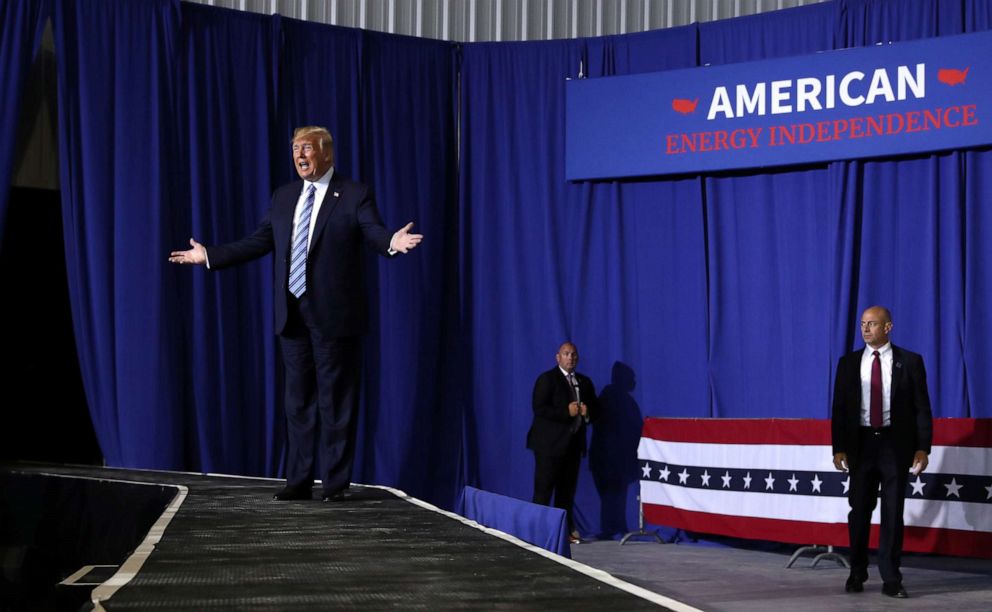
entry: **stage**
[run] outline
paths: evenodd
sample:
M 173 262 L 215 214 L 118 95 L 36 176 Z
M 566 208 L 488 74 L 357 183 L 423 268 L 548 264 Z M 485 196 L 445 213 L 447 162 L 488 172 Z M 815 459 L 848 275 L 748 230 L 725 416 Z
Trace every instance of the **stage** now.
M 3 470 L 3 514 L 22 524 L 39 513 L 50 516 L 60 507 L 63 518 L 77 510 L 87 518 L 59 519 L 87 532 L 107 532 L 107 525 L 92 527 L 110 512 L 125 514 L 136 483 L 144 483 L 154 492 L 169 492 L 152 500 L 144 493 L 143 508 L 160 499 L 164 507 L 136 549 L 119 568 L 95 568 L 96 574 L 78 575 L 75 582 L 90 586 L 60 587 L 61 596 L 44 600 L 42 609 L 54 609 L 71 598 L 64 591 L 83 589 L 106 610 L 159 609 L 209 610 L 432 609 L 498 608 L 520 610 L 646 610 L 668 603 L 666 599 L 583 565 L 475 527 L 463 519 L 398 492 L 378 487 L 355 487 L 349 500 L 332 503 L 313 501 L 277 502 L 270 498 L 280 484 L 270 480 L 195 474 L 74 467 L 13 465 Z M 62 541 L 62 549 L 68 536 L 38 535 L 40 542 Z M 109 563 L 105 557 L 77 562 L 81 566 Z M 111 511 L 96 497 L 112 497 L 117 506 Z M 18 504 L 31 507 L 17 520 Z M 36 522 L 37 529 L 46 530 L 45 520 Z M 689 610 L 671 601 L 670 609 Z
M 52 595 L 32 595 L 42 609 L 94 609 L 94 600 L 105 610 L 155 609 L 287 610 L 412 608 L 416 609 L 619 610 L 666 609 L 680 610 L 851 609 L 928 609 L 985 610 L 992 599 L 992 561 L 907 554 L 903 567 L 911 600 L 893 601 L 881 595 L 876 573 L 861 595 L 843 593 L 846 570 L 828 561 L 811 570 L 807 558 L 785 570 L 790 551 L 657 543 L 599 541 L 572 546 L 573 561 L 551 554 L 385 487 L 357 486 L 348 500 L 331 504 L 318 501 L 274 502 L 270 496 L 280 483 L 271 480 L 181 473 L 20 464 L 3 467 L 3 550 L 13 551 L 14 527 L 31 523 L 38 546 L 76 547 L 78 568 L 60 570 L 65 583 Z M 132 535 L 134 542 L 115 545 L 126 552 L 118 561 L 108 561 L 114 545 L 111 527 Z M 92 541 L 88 552 L 65 531 L 79 531 L 78 541 Z M 8 553 L 4 569 L 8 578 L 12 575 Z M 84 565 L 117 565 L 85 571 Z

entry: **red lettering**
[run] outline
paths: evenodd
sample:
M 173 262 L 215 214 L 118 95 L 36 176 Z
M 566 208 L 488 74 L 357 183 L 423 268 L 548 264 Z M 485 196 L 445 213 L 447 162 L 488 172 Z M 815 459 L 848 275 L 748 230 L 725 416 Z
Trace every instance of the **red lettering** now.
M 822 142 L 830 140 L 827 135 L 828 133 L 829 121 L 821 121 L 816 124 L 816 142 Z
M 845 133 L 847 133 L 849 125 L 848 120 L 844 119 L 833 120 L 834 139 L 837 140 L 841 139 Z
M 951 117 L 951 113 L 960 114 L 961 110 L 959 106 L 954 106 L 946 108 L 943 115 L 944 117 L 944 125 L 953 128 L 961 126 L 961 122 L 959 119 L 952 122 Z
M 910 111 L 905 114 L 906 118 L 906 132 L 909 133 L 917 132 L 924 128 L 920 124 L 920 111 Z
M 747 131 L 750 138 L 751 142 L 750 148 L 758 148 L 758 139 L 763 129 L 764 128 L 748 128 Z
M 727 142 L 728 135 L 727 131 L 723 130 L 715 131 L 715 143 L 714 147 L 716 150 L 725 149 L 729 149 Z
M 941 129 L 941 115 L 938 109 L 937 113 L 930 109 L 924 109 L 924 126 L 933 126 L 933 129 Z M 930 127 L 926 127 L 923 129 L 930 129 Z
M 963 118 L 962 123 L 967 126 L 978 125 L 978 120 L 976 116 L 975 117 L 976 105 L 974 104 L 970 104 L 963 107 Z
M 883 121 L 881 117 L 870 116 L 867 117 L 868 129 L 868 136 L 877 135 L 882 135 L 884 130 L 883 129 Z
M 897 134 L 902 132 L 906 121 L 900 113 L 892 113 L 885 116 L 887 120 L 886 122 L 887 128 L 886 134 L 888 135 Z M 893 128 L 893 120 L 898 118 L 898 128 Z
M 864 119 L 859 117 L 857 118 L 852 118 L 850 121 L 851 133 L 850 138 L 855 139 L 864 137 L 863 128 Z
M 697 144 L 695 140 L 695 134 L 682 134 L 682 150 L 685 151 L 687 150 L 692 152 L 696 152 L 697 148 Z
M 790 144 L 795 144 L 797 135 L 796 134 L 796 127 L 797 127 L 794 123 L 789 129 L 788 133 L 786 137 Z M 783 142 L 785 139 L 783 137 Z
M 699 150 L 703 152 L 714 150 L 710 141 L 712 132 L 702 132 L 698 134 L 699 138 Z
M 731 134 L 731 146 L 735 149 L 739 149 L 743 148 L 747 146 L 746 137 L 744 130 L 740 129 L 735 129 Z

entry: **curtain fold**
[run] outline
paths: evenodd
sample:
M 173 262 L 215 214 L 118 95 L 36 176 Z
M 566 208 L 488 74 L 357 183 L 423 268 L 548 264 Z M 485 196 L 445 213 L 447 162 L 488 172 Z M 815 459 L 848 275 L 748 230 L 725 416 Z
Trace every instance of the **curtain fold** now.
M 173 61 L 179 38 L 179 2 L 168 0 L 144 2 L 80 2 L 60 0 L 56 4 L 55 33 L 58 67 L 60 166 L 65 244 L 70 302 L 85 391 L 98 440 L 108 465 L 179 469 L 186 465 L 184 458 L 180 325 L 174 305 L 175 277 L 165 266 L 179 155 L 175 107 L 176 95 Z
M 52 13 L 51 0 L 0 0 L 0 109 L 4 109 L 0 116 L 0 245 L 3 241 L 10 185 L 13 172 L 15 148 L 20 131 L 18 125 L 20 114 L 22 91 L 25 79 L 39 46 L 44 25 Z
M 466 45 L 463 50 L 460 109 L 459 213 L 462 225 L 463 252 L 461 294 L 466 307 L 465 385 L 469 402 L 466 408 L 465 460 L 471 486 L 529 500 L 534 461 L 524 446 L 531 415 L 530 397 L 537 374 L 552 367 L 559 344 L 568 338 L 577 342 L 581 354 L 588 350 L 585 341 L 595 335 L 595 330 L 578 328 L 576 318 L 582 307 L 582 246 L 592 231 L 589 208 L 571 208 L 586 186 L 568 185 L 564 179 L 564 79 L 578 75 L 582 49 L 579 41 L 546 42 Z M 589 350 L 589 358 L 602 358 Z M 579 367 L 587 372 L 588 362 Z
M 175 205 L 184 210 L 185 228 L 176 228 L 171 249 L 186 248 L 190 236 L 207 245 L 235 240 L 253 231 L 267 214 L 273 185 L 269 172 L 279 161 L 284 169 L 292 170 L 288 133 L 277 139 L 272 125 L 276 116 L 275 37 L 272 17 L 184 3 L 182 7 L 182 44 L 179 50 L 183 154 L 189 194 Z M 189 466 L 200 471 L 276 475 L 282 455 L 285 422 L 279 404 L 278 365 L 273 323 L 271 255 L 231 270 L 211 272 L 202 267 L 178 270 L 183 286 L 179 309 L 185 313 L 187 381 L 189 385 L 185 402 Z M 281 148 L 272 148 L 275 140 L 281 140 Z
M 461 405 L 449 399 L 454 391 L 449 387 L 457 378 L 457 355 L 445 349 L 458 324 L 458 303 L 447 298 L 458 290 L 453 244 L 447 238 L 455 229 L 455 98 L 451 83 L 457 51 L 455 44 L 362 31 L 361 48 L 361 179 L 374 188 L 379 209 L 388 228 L 395 230 L 412 221 L 414 232 L 424 234 L 425 240 L 413 252 L 388 260 L 370 253 L 367 263 L 371 327 L 365 342 L 364 402 L 360 417 L 355 478 L 391 484 L 449 506 L 465 485 L 460 476 Z

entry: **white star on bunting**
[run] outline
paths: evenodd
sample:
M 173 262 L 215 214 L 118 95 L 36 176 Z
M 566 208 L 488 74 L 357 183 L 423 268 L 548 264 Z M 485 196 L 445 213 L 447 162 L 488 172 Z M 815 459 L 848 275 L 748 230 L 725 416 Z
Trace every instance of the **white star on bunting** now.
M 643 478 L 650 478 L 651 469 L 650 465 L 646 463 L 642 468 L 643 476 Z
M 704 470 L 704 472 L 701 476 L 702 486 L 708 487 L 709 485 L 709 481 L 711 477 L 708 473 L 708 470 Z
M 814 474 L 814 478 L 811 482 L 813 492 L 821 493 L 821 487 L 822 481 L 819 479 L 817 474 Z
M 947 484 L 943 485 L 947 488 L 947 497 L 954 496 L 960 499 L 960 494 L 959 492 L 963 485 L 958 485 L 956 482 L 956 478 L 952 478 L 951 484 Z
M 687 471 L 684 467 L 683 471 L 678 474 L 680 484 L 686 484 L 689 475 Z
M 727 471 L 721 478 L 723 482 L 722 486 L 724 487 L 722 488 L 729 488 L 732 477 L 729 475 L 729 471 Z
M 770 471 L 768 477 L 764 479 L 764 480 L 766 484 L 766 490 L 772 490 L 775 480 L 771 472 Z
M 791 478 L 786 480 L 790 483 L 789 491 L 794 491 L 798 492 L 797 486 L 799 482 L 794 473 L 793 473 Z
M 849 490 L 850 482 L 850 477 L 848 476 L 843 483 L 843 494 L 847 494 Z
M 663 480 L 667 482 L 670 474 L 671 473 L 669 469 L 668 470 L 667 465 L 659 472 L 659 480 Z
M 913 489 L 911 495 L 915 495 L 919 494 L 920 496 L 924 496 L 924 488 L 926 484 L 918 475 L 916 481 L 910 483 Z
M 752 476 L 751 478 L 750 473 L 749 471 L 743 479 L 745 484 L 744 483 L 744 488 L 746 489 L 750 489 L 750 485 L 752 480 Z

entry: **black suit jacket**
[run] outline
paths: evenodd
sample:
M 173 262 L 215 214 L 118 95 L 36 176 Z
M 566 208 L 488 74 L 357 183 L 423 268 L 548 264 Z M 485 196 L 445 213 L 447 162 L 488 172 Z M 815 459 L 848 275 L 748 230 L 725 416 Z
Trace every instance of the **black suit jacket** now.
M 367 332 L 368 322 L 361 243 L 366 242 L 377 252 L 387 255 L 392 235 L 383 225 L 370 189 L 335 172 L 324 197 L 314 227 L 307 263 L 307 295 L 318 326 L 326 337 L 356 336 Z M 220 269 L 260 257 L 275 250 L 273 275 L 275 331 L 280 334 L 286 325 L 289 294 L 287 290 L 294 212 L 305 181 L 298 180 L 278 188 L 273 194 L 270 212 L 253 234 L 234 242 L 206 248 L 211 270 Z
M 561 456 L 566 453 L 573 435 L 578 437 L 582 453 L 586 450 L 585 421 L 574 435 L 571 430 L 574 418 L 569 415 L 568 406 L 573 400 L 569 383 L 560 369 L 556 366 L 538 377 L 533 392 L 532 405 L 534 414 L 533 421 L 527 437 L 527 447 L 537 452 L 552 456 Z M 575 372 L 575 376 L 579 385 L 580 399 L 587 407 L 587 416 L 591 422 L 599 416 L 599 404 L 592 381 L 585 375 Z
M 932 417 L 924 363 L 920 355 L 892 345 L 893 359 L 890 406 L 891 427 L 900 463 L 910 468 L 915 451 L 920 450 L 930 453 L 932 440 Z M 834 453 L 843 452 L 847 454 L 849 466 L 853 468 L 858 462 L 860 448 L 859 442 L 862 396 L 860 371 L 863 349 L 846 354 L 839 360 L 836 373 L 832 413 L 832 444 Z

